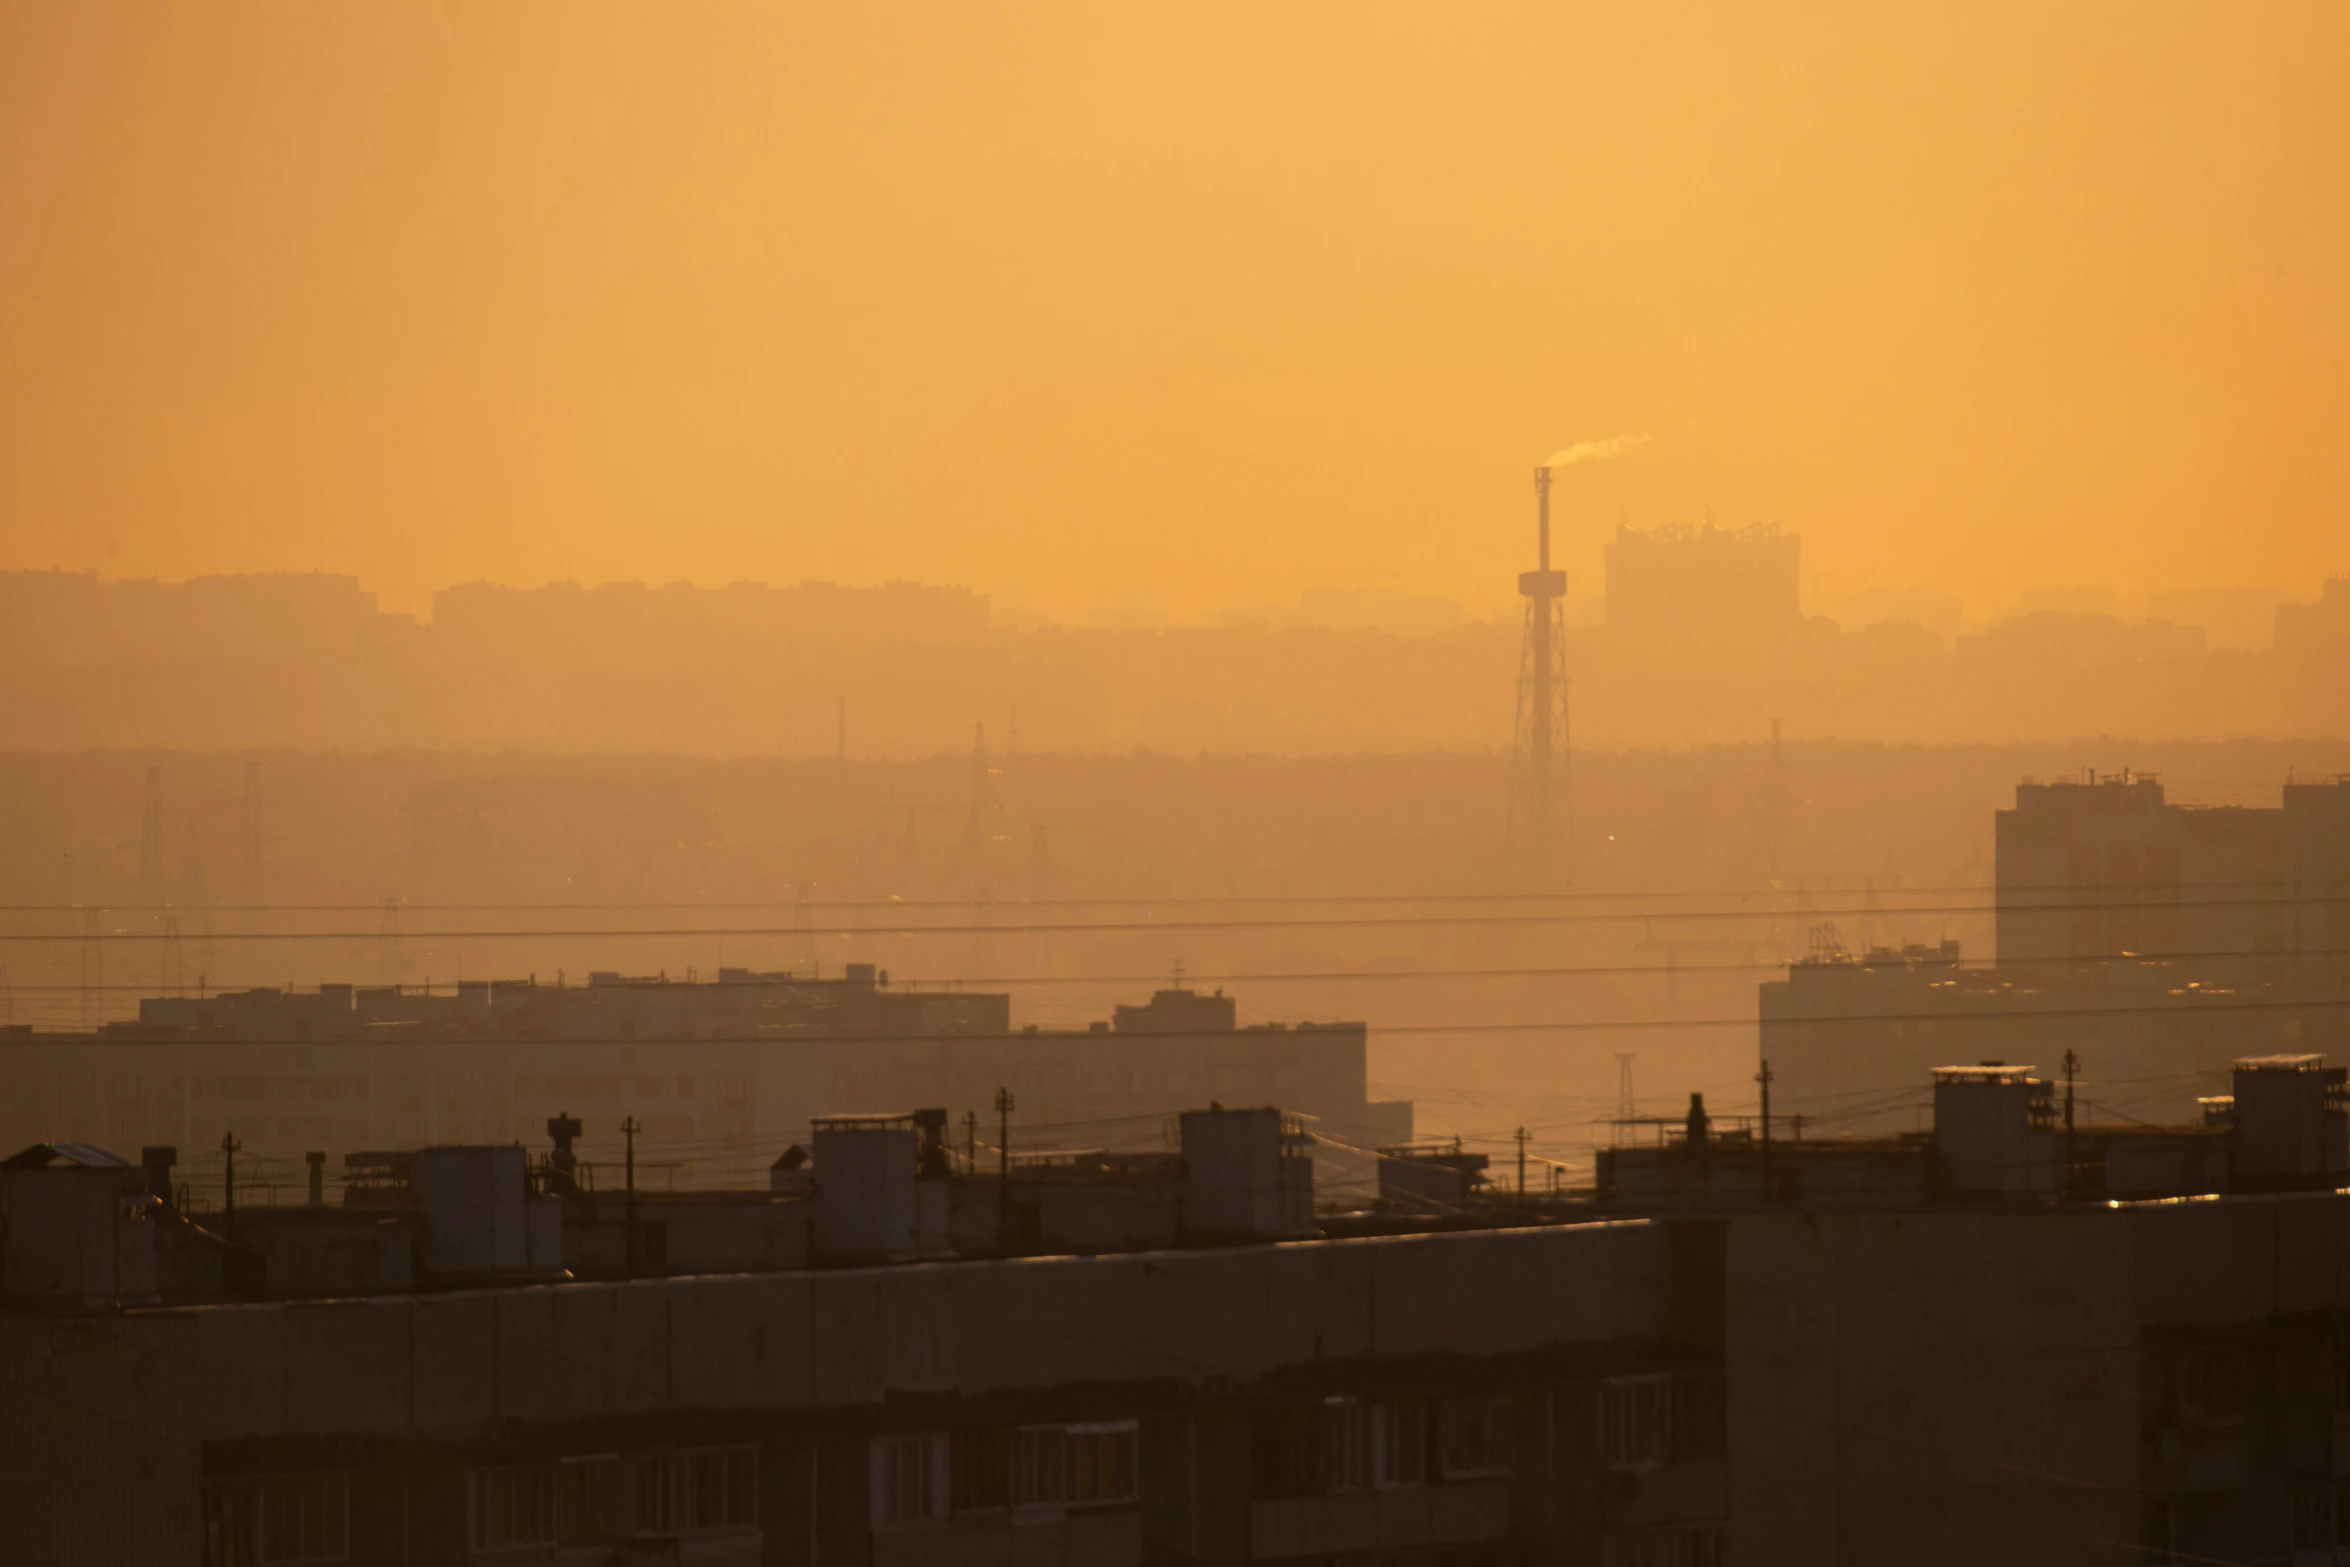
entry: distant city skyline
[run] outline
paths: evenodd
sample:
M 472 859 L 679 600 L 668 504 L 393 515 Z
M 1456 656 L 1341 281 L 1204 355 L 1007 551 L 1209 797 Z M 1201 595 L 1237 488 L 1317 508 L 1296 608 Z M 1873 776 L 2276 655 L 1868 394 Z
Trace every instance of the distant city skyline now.
M 2350 344 L 2350 13 L 2335 5 L 1896 9 L 1848 3 L 1611 17 L 1194 6 L 1177 22 L 958 6 L 909 27 L 880 14 L 579 9 L 564 14 L 164 13 L 18 7 L 0 24 L 0 566 L 101 566 L 135 575 L 328 568 L 358 573 L 397 610 L 464 580 L 948 581 L 1064 618 L 1095 607 L 1193 620 L 1322 588 L 1400 590 L 1504 609 L 1533 548 L 1528 470 L 1548 452 L 1637 432 L 1654 439 L 1560 475 L 1556 563 L 1587 580 L 1614 525 L 1775 520 L 1807 537 L 1820 593 L 1927 584 L 1989 609 L 2031 588 L 2271 586 L 2302 596 L 2350 563 L 2350 450 L 2337 438 Z
M 2056 583 L 2012 589 L 2000 602 L 1977 602 L 1929 584 L 1901 583 L 1817 587 L 1807 560 L 1802 595 L 1804 614 L 1831 618 L 1848 630 L 1881 623 L 1911 622 L 1948 636 L 2036 613 L 2165 620 L 2210 630 L 2213 647 L 2254 648 L 2270 645 L 2277 605 L 2314 602 L 2321 594 L 2322 577 L 2302 587 L 2205 585 L 2130 593 L 2100 584 Z M 1059 625 L 1087 628 L 1310 626 L 1426 635 L 1476 623 L 1513 625 L 1523 606 L 1499 595 L 1457 597 L 1393 587 L 1307 584 L 1291 597 L 1244 600 L 1180 609 L 1133 594 L 1056 605 L 1022 596 L 1021 585 L 897 578 L 888 581 L 974 593 L 987 601 L 990 623 L 1014 629 Z M 320 567 L 284 571 L 223 569 L 176 578 L 117 570 L 103 565 L 0 566 L 0 573 L 33 571 L 95 576 L 103 584 L 153 582 L 172 587 L 203 578 L 251 576 L 319 576 L 347 579 L 375 598 L 377 611 L 433 624 L 434 596 L 456 588 L 481 585 L 527 591 L 563 585 L 582 589 L 685 586 L 703 592 L 744 585 L 777 590 L 813 585 L 872 591 L 887 582 L 801 578 L 701 580 L 686 575 L 657 578 L 497 580 L 479 577 L 428 585 L 404 597 L 357 571 Z M 1567 598 L 1569 627 L 1595 627 L 1606 620 L 1603 568 L 1576 579 Z

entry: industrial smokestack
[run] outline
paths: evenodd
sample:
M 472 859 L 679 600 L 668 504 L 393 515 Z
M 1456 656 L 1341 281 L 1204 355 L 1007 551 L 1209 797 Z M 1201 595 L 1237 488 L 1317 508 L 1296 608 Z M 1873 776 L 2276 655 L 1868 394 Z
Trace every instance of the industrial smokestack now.
M 1524 748 L 1526 803 L 1524 851 L 1533 885 L 1546 890 L 1559 871 L 1553 823 L 1556 788 L 1553 765 L 1563 733 L 1563 620 L 1562 603 L 1567 588 L 1566 573 L 1551 569 L 1549 504 L 1553 467 L 1581 448 L 1571 448 L 1535 470 L 1538 517 L 1538 569 L 1520 574 L 1519 591 L 1528 602 L 1519 707 L 1518 739 Z

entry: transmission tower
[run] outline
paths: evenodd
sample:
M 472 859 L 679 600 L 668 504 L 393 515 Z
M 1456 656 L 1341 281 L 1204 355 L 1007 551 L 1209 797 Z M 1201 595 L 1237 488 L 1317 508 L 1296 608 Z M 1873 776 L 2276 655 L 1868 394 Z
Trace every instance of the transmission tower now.
M 1637 1113 L 1633 1074 L 1634 1053 L 1620 1052 L 1615 1055 L 1619 1065 L 1619 1084 L 1617 1120 L 1622 1121 L 1631 1121 Z
M 1518 682 L 1509 815 L 1510 852 L 1517 863 L 1521 882 L 1537 891 L 1572 882 L 1574 832 L 1563 611 L 1567 574 L 1551 568 L 1549 502 L 1552 474 L 1548 465 L 1534 470 L 1538 510 L 1538 567 L 1519 576 L 1519 592 L 1527 600 Z

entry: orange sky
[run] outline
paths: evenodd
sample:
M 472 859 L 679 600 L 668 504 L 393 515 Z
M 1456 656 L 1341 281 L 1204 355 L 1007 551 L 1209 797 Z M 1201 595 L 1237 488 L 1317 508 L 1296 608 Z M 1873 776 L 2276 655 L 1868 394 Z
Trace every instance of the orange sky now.
M 1816 589 L 1934 583 L 1987 611 L 2029 586 L 2278 586 L 2308 595 L 2350 552 L 2350 8 L 2339 4 L 1383 4 L 122 5 L 0 0 L 0 566 L 98 566 L 122 576 L 317 568 L 354 572 L 402 608 L 451 580 L 916 578 L 972 584 L 1033 612 L 1207 614 L 1321 587 L 1409 589 L 1502 608 L 1530 549 L 1528 469 L 1569 441 L 1644 430 L 1652 444 L 1561 481 L 1563 564 L 1588 575 L 1611 523 L 1774 518 L 1802 532 Z

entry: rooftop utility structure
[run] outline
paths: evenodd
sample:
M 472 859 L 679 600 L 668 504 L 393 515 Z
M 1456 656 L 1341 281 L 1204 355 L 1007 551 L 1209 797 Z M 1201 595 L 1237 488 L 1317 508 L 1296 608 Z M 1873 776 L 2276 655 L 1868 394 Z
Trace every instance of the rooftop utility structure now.
M 1158 1141 L 1173 1116 L 1202 1102 L 1276 1104 L 1310 1118 L 1329 1139 L 1314 1146 L 1319 1178 L 1333 1187 L 1375 1179 L 1375 1148 L 1412 1139 L 1410 1102 L 1371 1099 L 1364 1023 L 1241 1023 L 1233 996 L 1173 984 L 1082 1029 L 1015 1026 L 1009 994 L 898 981 L 875 963 L 853 962 L 823 976 L 723 967 L 714 978 L 612 973 L 463 981 L 452 987 L 322 985 L 142 999 L 139 1018 L 71 1034 L 0 1026 L 0 1149 L 71 1137 L 101 1145 L 213 1148 L 233 1129 L 249 1150 L 237 1167 L 245 1183 L 300 1181 L 302 1155 L 480 1143 L 560 1116 L 585 1123 L 577 1159 L 621 1158 L 623 1121 L 643 1123 L 634 1153 L 652 1185 L 697 1189 L 726 1184 L 739 1161 L 803 1139 L 814 1116 L 899 1113 L 916 1081 L 957 1127 L 974 1115 L 992 1123 L 996 1090 L 1019 1084 L 1020 1118 L 1064 1143 Z M 104 1090 L 76 1100 L 70 1086 L 95 1070 Z M 209 1188 L 227 1173 L 216 1161 L 193 1178 Z

